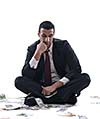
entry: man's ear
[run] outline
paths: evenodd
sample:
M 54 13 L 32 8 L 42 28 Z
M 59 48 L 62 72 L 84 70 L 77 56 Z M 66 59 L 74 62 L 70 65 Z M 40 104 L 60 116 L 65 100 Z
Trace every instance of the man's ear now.
M 53 35 L 55 35 L 55 31 L 54 29 Z
M 40 32 L 38 32 L 38 36 L 40 37 Z

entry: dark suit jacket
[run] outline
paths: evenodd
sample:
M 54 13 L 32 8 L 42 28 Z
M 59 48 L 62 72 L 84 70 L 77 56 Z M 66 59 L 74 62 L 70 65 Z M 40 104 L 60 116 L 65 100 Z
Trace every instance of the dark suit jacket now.
M 53 44 L 53 59 L 54 65 L 58 74 L 60 78 L 65 77 L 69 78 L 69 80 L 71 80 L 79 74 L 81 73 L 81 67 L 79 63 L 79 61 L 73 50 L 69 44 L 68 41 L 64 40 L 56 39 L 54 37 Z M 29 62 L 33 56 L 36 49 L 37 44 L 41 41 L 39 40 L 35 42 L 35 43 L 28 47 L 28 51 L 26 59 L 25 64 L 22 70 L 22 75 L 32 79 L 35 80 L 33 79 L 41 80 L 43 75 L 44 69 L 44 57 L 42 53 L 42 55 L 39 62 L 38 67 L 35 69 L 30 67 Z

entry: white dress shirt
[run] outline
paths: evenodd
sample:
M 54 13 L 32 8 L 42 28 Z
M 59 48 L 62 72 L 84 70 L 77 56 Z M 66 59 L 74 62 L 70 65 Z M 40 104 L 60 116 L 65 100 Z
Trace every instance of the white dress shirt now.
M 52 82 L 59 81 L 63 82 L 64 85 L 69 82 L 69 79 L 65 77 L 64 77 L 60 79 L 58 74 L 57 73 L 53 62 L 52 51 L 53 44 L 52 43 L 49 49 L 49 56 L 50 60 L 51 72 L 51 76 Z M 39 60 L 37 60 L 33 57 L 35 56 L 33 56 L 29 63 L 31 68 L 35 68 L 36 69 L 38 65 Z M 44 61 L 45 59 L 45 54 L 44 56 Z

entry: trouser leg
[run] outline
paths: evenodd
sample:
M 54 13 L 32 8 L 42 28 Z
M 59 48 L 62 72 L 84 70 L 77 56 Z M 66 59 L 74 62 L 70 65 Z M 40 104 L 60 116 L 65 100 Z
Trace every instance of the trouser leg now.
M 15 81 L 15 87 L 21 91 L 26 94 L 28 94 L 28 95 L 25 99 L 25 100 L 27 103 L 27 104 L 31 105 L 33 101 L 32 100 L 34 99 L 28 99 L 28 97 L 32 97 L 32 96 L 37 98 L 41 98 L 42 99 L 44 103 L 59 103 L 56 101 L 60 99 L 59 98 L 55 96 L 54 97 L 47 99 L 49 98 L 45 98 L 45 96 L 40 92 L 42 92 L 42 88 L 40 83 L 38 83 L 35 81 L 33 81 L 33 80 L 26 77 L 25 77 L 19 76 L 21 77 L 17 77 Z
M 77 75 L 77 78 L 71 80 L 70 82 L 63 86 L 57 89 L 57 93 L 58 92 L 55 96 L 52 97 L 48 100 L 46 100 L 50 103 L 56 103 L 65 104 L 66 103 L 71 104 L 75 104 L 77 102 L 77 98 L 76 98 L 75 94 L 78 94 L 90 84 L 90 78 L 88 74 L 84 73 L 82 75 L 81 73 L 78 77 Z
M 40 83 L 38 83 L 35 81 L 33 81 L 33 80 L 26 77 L 25 77 L 19 76 L 21 77 L 17 77 L 15 81 L 15 87 L 21 91 L 26 94 L 27 94 L 29 95 L 25 98 L 25 102 L 23 102 L 27 105 L 32 106 L 36 104 L 35 100 L 33 99 L 35 98 L 29 98 L 31 97 L 40 98 L 44 101 L 43 102 L 47 104 L 48 103 L 53 103 L 54 101 L 54 104 L 56 100 L 54 97 L 53 99 L 51 98 L 50 100 L 45 98 L 45 96 L 40 92 L 42 92 L 42 88 Z
M 74 94 L 78 94 L 79 93 L 84 89 L 90 84 L 90 78 L 88 74 L 85 73 L 81 74 L 75 79 L 73 79 L 68 83 L 64 86 L 58 89 L 58 94 L 57 92 L 58 97 L 61 97 L 61 100 L 66 101 L 66 102 L 70 100 L 68 99 L 72 98 L 70 97 L 74 95 Z
M 30 94 L 31 93 L 35 96 L 39 95 L 37 96 L 43 96 L 41 93 L 42 89 L 41 84 L 36 82 L 37 81 L 33 81 L 33 80 L 26 77 L 20 76 L 21 77 L 17 77 L 15 81 L 15 87 L 21 91 L 26 94 Z

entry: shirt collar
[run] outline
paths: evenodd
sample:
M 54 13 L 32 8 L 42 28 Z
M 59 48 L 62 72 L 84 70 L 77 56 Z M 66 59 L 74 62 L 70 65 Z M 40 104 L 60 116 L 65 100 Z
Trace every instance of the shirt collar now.
M 53 43 L 52 43 L 49 49 L 50 53 L 52 53 Z

